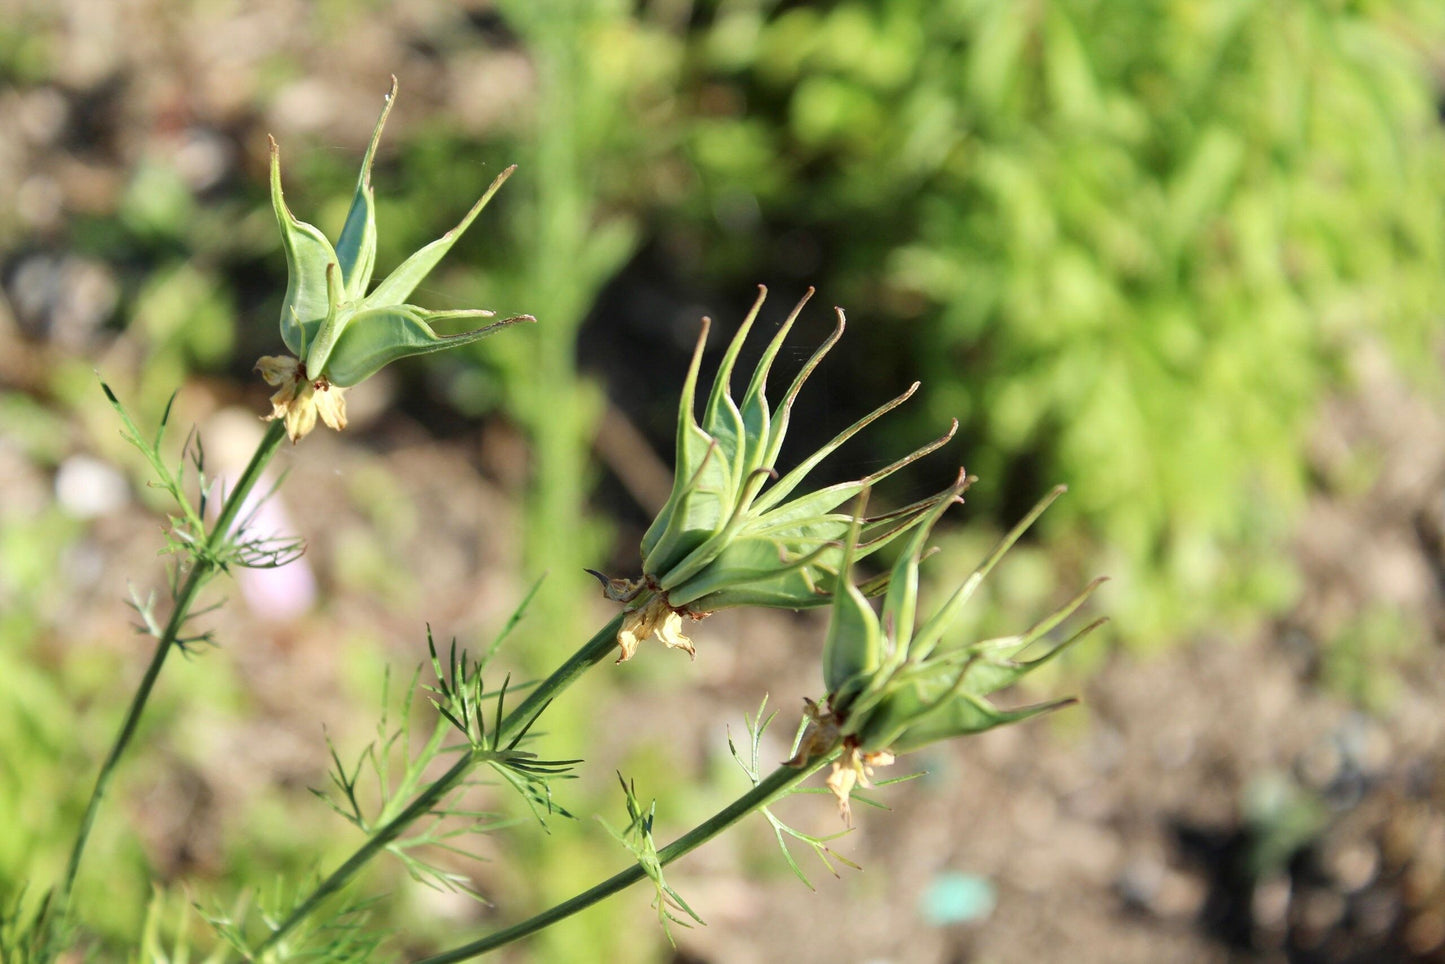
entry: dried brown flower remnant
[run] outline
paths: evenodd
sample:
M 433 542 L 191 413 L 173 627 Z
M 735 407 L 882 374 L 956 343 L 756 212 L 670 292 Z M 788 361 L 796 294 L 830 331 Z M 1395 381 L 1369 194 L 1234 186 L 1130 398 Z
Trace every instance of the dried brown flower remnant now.
M 263 356 L 257 363 L 256 368 L 268 384 L 280 388 L 271 396 L 272 414 L 263 417 L 268 421 L 284 419 L 288 437 L 293 444 L 312 431 L 319 415 L 322 422 L 332 429 L 339 431 L 345 428 L 347 423 L 343 388 L 333 386 L 323 377 L 315 379 L 308 378 L 303 364 L 288 356 Z

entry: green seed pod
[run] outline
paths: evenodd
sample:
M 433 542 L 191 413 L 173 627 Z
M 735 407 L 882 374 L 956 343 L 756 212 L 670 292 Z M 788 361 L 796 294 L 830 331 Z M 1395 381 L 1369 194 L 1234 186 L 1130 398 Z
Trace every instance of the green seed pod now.
M 398 84 L 393 76 L 391 88 L 386 96 L 382 112 L 376 124 L 363 161 L 353 199 L 336 246 L 336 252 L 343 283 L 343 296 L 346 301 L 356 301 L 364 296 L 370 283 L 374 267 L 377 244 L 374 195 L 371 182 L 371 173 L 380 137 L 395 99 Z
M 515 169 L 509 168 L 500 174 L 457 226 L 410 256 L 368 295 L 377 249 L 374 199 L 371 172 L 379 140 L 396 93 L 395 78 L 365 155 L 350 208 L 335 248 L 317 228 L 294 217 L 283 198 L 278 147 L 272 139 L 270 181 L 273 205 L 281 231 L 288 268 L 288 284 L 280 318 L 280 337 L 296 358 L 266 357 L 257 364 L 267 381 L 277 386 L 271 418 L 285 418 L 293 443 L 314 426 L 318 407 L 324 400 L 323 421 L 337 429 L 345 426 L 344 398 L 339 390 L 356 384 L 396 359 L 469 344 L 511 323 L 535 320 L 522 315 L 457 335 L 438 335 L 431 326 L 435 321 L 493 316 L 485 310 L 432 312 L 403 302 L 444 256 Z
M 270 183 L 273 205 L 281 229 L 288 270 L 288 283 L 281 311 L 280 332 L 286 347 L 298 357 L 304 359 L 320 328 L 334 307 L 328 293 L 327 266 L 338 264 L 338 258 L 331 244 L 317 228 L 295 218 L 285 203 L 281 186 L 278 145 L 271 139 Z
M 1057 490 L 1002 540 L 1001 544 L 935 614 L 916 629 L 918 568 L 930 528 L 945 506 L 935 507 L 914 532 L 908 548 L 893 569 L 884 602 L 882 624 L 891 644 L 881 663 L 863 682 L 845 677 L 843 664 L 834 665 L 825 655 L 824 676 L 830 691 L 829 704 L 847 712 L 843 735 L 855 737 L 859 753 L 907 752 L 935 741 L 978 732 L 1031 717 L 1073 702 L 1058 700 L 1010 710 L 1000 709 L 985 699 L 1048 662 L 1103 622 L 1099 619 L 1060 643 L 1043 643 L 1044 637 L 1080 608 L 1102 581 L 1097 580 L 1021 635 L 959 644 L 942 640 L 948 626 L 982 577 L 1056 494 Z M 855 616 L 836 603 L 829 641 L 854 631 Z M 970 480 L 961 474 L 955 489 L 960 493 Z
M 672 608 L 698 616 L 726 606 L 761 605 L 798 609 L 829 604 L 847 567 L 843 543 L 855 521 L 838 509 L 865 489 L 949 441 L 957 427 L 955 422 L 946 434 L 867 477 L 795 495 L 807 476 L 847 440 L 913 395 L 917 384 L 851 425 L 781 478 L 775 468 L 796 398 L 806 380 L 843 333 L 846 321 L 840 309 L 836 328 L 798 373 L 775 409 L 766 396 L 767 377 L 785 339 L 812 292 L 803 297 L 767 345 L 739 402 L 731 394 L 733 368 L 766 297 L 764 288 L 724 354 L 709 391 L 700 421 L 696 413 L 699 373 L 709 325 L 706 318 L 687 370 L 679 400 L 672 493 L 641 540 L 643 577 L 636 583 L 659 593 Z M 861 523 L 850 558 L 862 558 L 922 524 L 952 489 Z M 860 640 L 872 657 L 855 659 L 858 666 L 874 667 L 881 645 Z M 861 594 L 852 602 L 868 606 Z
M 861 591 L 850 582 L 844 582 L 834 594 L 832 616 L 824 645 L 823 660 L 824 680 L 830 694 L 829 702 L 835 712 L 845 713 L 855 694 L 878 669 L 881 660 L 882 636 L 877 617 Z
M 850 720 L 850 727 L 857 736 L 860 749 L 866 752 L 892 749 L 910 726 L 919 721 L 931 709 L 935 707 L 940 694 L 947 691 L 947 682 L 941 689 L 927 696 L 917 685 L 894 686 L 860 717 Z

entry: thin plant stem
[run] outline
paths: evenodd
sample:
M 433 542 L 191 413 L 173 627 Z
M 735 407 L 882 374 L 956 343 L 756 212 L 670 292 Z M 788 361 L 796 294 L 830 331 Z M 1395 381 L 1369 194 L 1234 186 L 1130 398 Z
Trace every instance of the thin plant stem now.
M 207 537 L 204 549 L 194 555 L 192 568 L 175 596 L 173 611 L 158 640 L 145 673 L 133 697 L 116 739 L 99 772 L 54 900 L 47 909 L 47 917 L 54 915 L 64 918 L 85 848 L 100 806 L 119 762 L 134 737 L 141 717 L 167 656 L 178 640 L 196 597 L 216 567 L 215 554 L 225 540 L 243 505 L 285 436 L 284 423 L 278 420 L 271 423 L 247 466 L 227 498 Z
M 780 766 L 748 792 L 672 843 L 657 852 L 659 866 L 665 866 L 702 845 L 757 809 L 765 806 L 836 758 L 837 750 L 799 768 Z M 478 940 L 421 960 L 415 964 L 448 964 L 477 957 L 539 931 L 588 907 L 646 878 L 646 872 L 639 863 L 634 865 L 595 886 L 526 920 Z
M 424 816 L 462 782 L 484 749 L 475 747 L 463 751 L 450 768 L 431 784 L 394 818 L 368 836 L 367 840 L 340 866 L 312 890 L 254 951 L 258 957 L 271 948 L 329 897 L 344 887 L 367 863 L 396 839 L 413 823 Z M 583 673 L 616 651 L 616 637 L 624 616 L 619 613 L 544 681 L 531 690 L 526 699 L 505 716 L 493 736 L 494 746 L 505 747 L 525 733 L 551 702 Z
M 528 696 L 502 720 L 496 736 L 499 744 L 505 745 L 529 728 L 549 703 L 569 687 L 579 676 L 617 651 L 617 636 L 625 616 L 620 612 L 545 680 L 531 690 Z

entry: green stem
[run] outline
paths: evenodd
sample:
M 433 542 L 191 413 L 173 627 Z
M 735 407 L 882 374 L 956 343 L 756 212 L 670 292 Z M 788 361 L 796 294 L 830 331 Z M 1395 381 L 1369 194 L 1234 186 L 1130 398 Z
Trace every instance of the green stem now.
M 82 819 L 62 880 L 47 914 L 64 918 L 82 857 L 101 803 L 105 796 L 117 765 L 135 735 L 141 716 L 167 656 L 179 637 L 197 595 L 216 567 L 213 559 L 230 533 L 242 506 L 284 438 L 284 422 L 276 421 L 271 423 L 247 466 L 227 498 L 203 548 L 193 556 L 193 567 L 177 593 L 172 613 L 158 640 L 149 664 L 133 698 L 114 744 L 102 765 Z
M 475 761 L 476 751 L 470 750 L 460 755 L 456 762 L 397 816 L 368 838 L 365 844 L 314 889 L 270 935 L 256 948 L 254 957 L 259 958 L 315 909 L 322 902 L 345 886 L 358 871 L 405 830 L 414 821 L 424 816 L 452 790 L 466 775 Z
M 499 745 L 506 745 L 531 725 L 553 699 L 565 690 L 582 674 L 617 651 L 617 635 L 622 625 L 624 614 L 620 612 L 544 681 L 532 690 L 522 703 L 506 715 L 499 728 L 497 736 Z
M 658 851 L 659 866 L 665 866 L 702 845 L 757 809 L 767 805 L 792 787 L 804 780 L 836 757 L 836 752 L 815 760 L 800 769 L 781 765 L 751 790 L 677 840 Z M 647 876 L 640 864 L 635 864 L 605 881 L 529 919 L 481 939 L 421 960 L 415 964 L 447 964 L 476 957 L 541 930 L 594 904 L 642 880 Z
M 461 755 L 454 764 L 395 817 L 369 836 L 365 843 L 307 896 L 255 950 L 257 957 L 273 947 L 320 904 L 345 886 L 366 864 L 417 820 L 423 817 L 463 781 L 481 754 L 481 750 L 469 750 Z M 505 747 L 524 732 L 556 697 L 584 672 L 616 651 L 616 637 L 624 615 L 619 613 L 545 680 L 531 691 L 527 698 L 507 715 L 493 735 L 497 746 Z

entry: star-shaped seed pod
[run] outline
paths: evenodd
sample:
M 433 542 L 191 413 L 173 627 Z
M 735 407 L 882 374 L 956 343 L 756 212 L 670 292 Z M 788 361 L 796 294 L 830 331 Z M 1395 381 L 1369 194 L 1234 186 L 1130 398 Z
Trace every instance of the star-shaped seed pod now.
M 1100 619 L 1058 643 L 1043 638 L 1075 612 L 1103 580 L 1095 580 L 1074 598 L 1023 634 L 979 641 L 945 640 L 952 624 L 992 568 L 1062 490 L 1061 486 L 1037 505 L 932 616 L 918 617 L 919 569 L 933 525 L 956 498 L 940 500 L 919 523 L 891 573 L 880 615 L 854 584 L 842 578 L 832 600 L 832 611 L 823 654 L 823 677 L 828 695 L 821 705 L 808 702 L 806 728 L 790 765 L 799 766 L 840 746 L 843 751 L 828 780 L 845 821 L 850 820 L 849 798 L 854 785 L 867 786 L 873 767 L 891 764 L 895 757 L 935 742 L 1017 722 L 1073 703 L 1070 697 L 1005 711 L 986 699 L 1063 652 L 1105 620 Z M 855 522 L 847 540 L 842 570 L 845 574 L 853 563 L 863 523 Z M 972 480 L 961 472 L 951 494 L 960 497 Z
M 371 171 L 380 137 L 396 93 L 395 77 L 364 158 L 351 206 L 335 246 L 317 228 L 296 218 L 287 207 L 282 193 L 278 145 L 271 139 L 270 183 L 273 206 L 281 229 L 288 269 L 288 283 L 280 318 L 280 336 L 293 356 L 264 356 L 256 365 L 267 383 L 279 388 L 271 398 L 273 409 L 267 420 L 283 419 L 293 444 L 310 431 L 318 419 L 337 431 L 346 426 L 344 389 L 359 383 L 396 359 L 468 345 L 512 323 L 536 320 L 524 314 L 456 335 L 438 335 L 432 326 L 435 322 L 494 317 L 491 310 L 430 311 L 404 302 L 456 242 L 516 168 L 511 166 L 501 173 L 455 228 L 414 253 L 370 291 L 377 241 Z
M 752 605 L 796 609 L 827 605 L 838 584 L 852 515 L 837 510 L 863 490 L 948 442 L 957 427 L 892 464 L 863 478 L 799 493 L 803 479 L 853 435 L 911 397 L 918 383 L 851 425 L 783 476 L 775 469 L 795 401 L 804 383 L 844 332 L 844 312 L 837 308 L 837 328 L 797 374 L 775 410 L 766 395 L 767 376 L 790 330 L 813 291 L 804 296 L 768 344 L 740 400 L 733 398 L 731 380 L 734 366 L 767 294 L 762 290 L 722 359 L 699 422 L 695 409 L 695 395 L 709 321 L 703 327 L 684 382 L 679 407 L 673 489 L 668 500 L 642 539 L 642 577 L 636 580 L 599 578 L 608 598 L 631 605 L 618 639 L 621 662 L 631 658 L 640 641 L 654 634 L 668 646 L 696 652 L 680 628 L 683 617 L 698 619 L 727 606 Z M 861 521 L 853 558 L 863 558 L 919 524 L 936 505 L 955 497 L 949 489 L 914 504 Z

